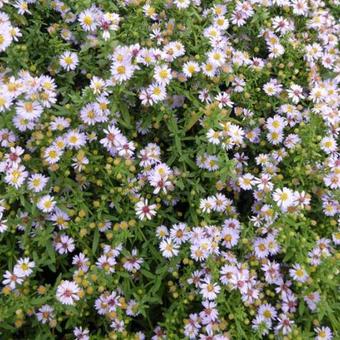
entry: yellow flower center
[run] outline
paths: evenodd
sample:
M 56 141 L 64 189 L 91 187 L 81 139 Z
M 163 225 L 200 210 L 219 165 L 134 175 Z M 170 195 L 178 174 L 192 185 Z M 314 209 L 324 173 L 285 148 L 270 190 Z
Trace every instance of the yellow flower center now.
M 231 235 L 229 234 L 227 235 L 226 236 L 225 234 L 224 239 L 226 242 L 230 242 L 232 239 Z
M 214 289 L 213 285 L 212 284 L 208 284 L 207 287 L 208 292 L 212 292 Z
M 297 275 L 295 276 L 302 277 L 304 276 L 304 271 L 302 269 L 298 269 L 298 271 L 297 269 L 295 274 Z
M 59 225 L 65 224 L 64 223 L 65 221 L 63 217 L 59 217 L 56 219 L 56 223 Z
M 32 184 L 36 187 L 40 185 L 41 181 L 39 178 L 35 178 L 32 182 Z
M 168 76 L 168 71 L 166 70 L 162 70 L 159 72 L 159 76 L 163 79 L 166 79 Z
M 279 128 L 280 127 L 280 123 L 277 121 L 273 121 L 272 126 L 275 128 Z
M 83 20 L 84 24 L 87 24 L 85 25 L 90 26 L 93 22 L 93 21 L 92 17 L 88 15 L 89 16 L 85 16 Z
M 52 159 L 57 157 L 57 152 L 55 150 L 51 150 L 48 155 L 51 159 L 52 157 Z
M 258 246 L 258 247 L 261 251 L 265 251 L 266 249 L 266 247 L 263 243 Z
M 269 310 L 265 310 L 263 314 L 264 317 L 267 318 L 271 318 L 271 312 Z
M 161 89 L 159 87 L 155 87 L 153 90 L 153 94 L 156 95 L 160 95 L 161 93 Z
M 195 72 L 195 66 L 193 65 L 189 65 L 188 68 L 188 72 L 192 74 L 193 73 Z
M 48 200 L 44 202 L 44 207 L 48 209 L 49 208 L 52 206 L 52 202 L 49 200 Z
M 77 136 L 72 136 L 69 138 L 69 142 L 73 144 L 75 144 L 78 140 Z
M 283 192 L 280 196 L 281 201 L 286 201 L 288 198 L 288 194 L 285 192 Z
M 125 74 L 126 69 L 124 65 L 121 65 L 117 67 L 117 73 L 120 74 Z
M 64 60 L 67 65 L 71 65 L 73 62 L 73 61 L 72 57 L 68 56 L 64 58 Z
M 33 110 L 33 104 L 30 102 L 26 102 L 24 105 L 25 110 L 28 112 L 32 112 Z
M 21 269 L 25 271 L 29 269 L 28 265 L 26 263 L 22 263 L 24 264 L 21 264 Z
M 88 118 L 94 118 L 95 117 L 94 110 L 93 112 L 92 110 L 87 113 Z

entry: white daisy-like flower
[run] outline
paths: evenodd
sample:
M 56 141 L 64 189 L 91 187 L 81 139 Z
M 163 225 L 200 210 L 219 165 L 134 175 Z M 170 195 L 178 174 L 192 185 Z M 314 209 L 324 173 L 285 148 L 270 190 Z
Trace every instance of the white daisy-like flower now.
M 44 195 L 44 196 L 40 198 L 37 204 L 38 209 L 46 213 L 51 212 L 54 210 L 56 203 L 53 197 L 49 195 Z
M 193 76 L 195 74 L 193 73 L 198 73 L 200 71 L 200 67 L 198 63 L 197 62 L 189 61 L 190 62 L 186 62 L 183 66 L 183 73 L 189 78 Z
M 3 277 L 4 278 L 2 282 L 3 285 L 10 287 L 12 290 L 16 288 L 16 285 L 20 285 L 23 283 L 24 279 L 24 277 L 20 277 L 13 272 L 13 273 L 7 270 L 4 274 Z
M 16 108 L 16 112 L 19 116 L 29 120 L 30 121 L 34 120 L 40 117 L 43 112 L 43 107 L 36 101 L 19 101 L 17 104 Z
M 46 148 L 44 152 L 44 159 L 50 164 L 54 164 L 58 162 L 59 161 L 62 154 L 62 152 L 58 147 L 54 146 L 49 146 L 51 147 Z
M 26 277 L 32 274 L 33 270 L 33 269 L 35 266 L 35 262 L 30 260 L 29 258 L 20 258 L 17 263 L 14 267 L 13 273 L 19 277 Z
M 165 239 L 163 239 L 160 244 L 160 249 L 162 253 L 163 256 L 167 258 L 170 258 L 174 256 L 178 255 L 179 251 L 179 246 L 175 243 L 169 238 Z
M 46 185 L 48 181 L 48 178 L 41 174 L 34 174 L 29 178 L 28 183 L 28 188 L 36 193 L 42 191 Z
M 80 289 L 78 285 L 73 281 L 64 280 L 58 287 L 56 292 L 56 296 L 57 300 L 61 302 L 63 304 L 69 305 L 73 305 L 74 303 L 80 299 L 79 292 L 80 294 Z
M 6 225 L 7 220 L 0 220 L 0 233 L 4 233 L 8 228 L 7 223 Z M 2 213 L 0 213 L 0 218 L 2 217 Z
M 251 190 L 253 185 L 254 185 L 254 179 L 255 179 L 253 175 L 249 173 L 247 173 L 240 177 L 239 176 L 238 182 L 240 187 L 244 190 Z
M 287 90 L 288 96 L 292 101 L 295 105 L 296 104 L 301 100 L 305 98 L 305 97 L 303 94 L 303 89 L 300 85 L 294 84 L 292 84 L 290 88 L 290 89 Z
M 156 84 L 152 84 L 148 89 L 148 91 L 153 102 L 157 103 L 165 99 L 166 97 L 166 90 L 164 86 L 162 85 Z
M 93 31 L 97 28 L 98 24 L 97 20 L 96 22 L 95 14 L 89 9 L 87 9 L 81 13 L 80 14 L 78 20 L 80 23 L 80 24 L 84 31 Z
M 331 329 L 328 327 L 318 327 L 313 330 L 317 333 L 316 334 L 315 340 L 330 340 L 334 337 L 333 336 Z
M 39 308 L 38 312 L 36 312 L 37 319 L 43 324 L 44 324 L 50 321 L 54 318 L 54 308 L 49 305 L 43 305 L 43 306 Z
M 219 285 L 216 283 L 212 283 L 210 279 L 208 279 L 206 280 L 200 284 L 200 292 L 204 299 L 213 300 L 215 300 L 221 289 Z
M 276 189 L 273 194 L 273 200 L 277 203 L 280 208 L 285 209 L 295 204 L 296 200 L 296 196 L 293 191 L 288 188 L 285 188 L 281 189 Z
M 5 51 L 12 42 L 13 40 L 13 38 L 10 32 L 12 27 L 9 23 L 5 22 L 7 23 L 2 23 L 0 26 L 0 52 L 1 52 Z
M 75 70 L 79 62 L 77 54 L 74 52 L 66 51 L 60 56 L 59 61 L 61 67 L 67 71 L 71 71 Z
M 259 238 L 255 240 L 254 245 L 254 250 L 256 257 L 261 258 L 266 258 L 269 254 L 269 250 L 268 245 L 265 239 L 264 239 Z
M 273 117 L 268 118 L 266 124 L 266 128 L 271 132 L 275 131 L 277 132 L 281 132 L 287 124 L 285 119 L 282 117 L 278 115 L 276 115 Z
M 337 149 L 337 144 L 334 138 L 332 137 L 326 136 L 321 140 L 320 145 L 321 149 L 326 153 L 329 154 L 336 151 Z
M 86 144 L 86 135 L 83 133 L 74 130 L 69 132 L 68 132 L 65 137 L 67 146 L 72 149 L 78 149 Z
M 111 73 L 113 77 L 115 82 L 121 82 L 126 81 L 132 77 L 135 69 L 136 69 L 136 67 L 125 61 L 126 62 L 114 62 L 111 67 Z
M 177 8 L 181 9 L 185 9 L 189 7 L 190 5 L 190 0 L 174 0 L 174 4 L 175 4 Z
M 292 278 L 297 281 L 303 283 L 307 281 L 309 277 L 309 276 L 304 268 L 299 264 L 295 264 L 292 269 L 289 270 L 289 273 Z
M 156 66 L 154 72 L 154 77 L 157 83 L 163 85 L 168 85 L 172 78 L 171 70 L 168 66 L 164 65 L 160 66 Z
M 74 336 L 75 336 L 75 340 L 89 340 L 90 338 L 89 334 L 89 330 L 88 329 L 84 329 L 81 327 L 75 327 L 75 328 L 73 332 Z
M 13 97 L 11 93 L 5 90 L 3 89 L 5 88 L 1 88 L 0 99 L 0 112 L 3 112 L 7 110 L 11 107 L 13 101 Z
M 156 213 L 156 204 L 153 204 L 149 205 L 147 199 L 143 199 L 136 203 L 135 208 L 136 213 L 139 219 L 144 220 L 146 219 L 151 220 L 154 215 L 155 217 Z
M 277 313 L 274 307 L 269 304 L 264 304 L 260 306 L 258 310 L 258 314 L 262 316 L 265 320 L 272 320 L 276 318 L 277 314 Z
M 28 172 L 26 171 L 24 166 L 20 165 L 15 165 L 7 172 L 5 178 L 5 182 L 10 185 L 15 187 L 16 189 L 22 186 L 24 182 L 28 175 Z
M 213 144 L 217 145 L 221 143 L 221 139 L 222 135 L 220 131 L 216 131 L 212 129 L 209 129 L 206 135 L 209 142 Z

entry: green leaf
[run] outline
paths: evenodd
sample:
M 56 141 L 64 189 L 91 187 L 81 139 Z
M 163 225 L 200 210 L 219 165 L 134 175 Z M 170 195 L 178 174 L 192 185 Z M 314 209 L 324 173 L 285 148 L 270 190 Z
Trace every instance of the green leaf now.
M 186 130 L 184 131 L 189 131 L 197 122 L 201 117 L 203 114 L 203 112 L 201 110 L 200 112 L 196 112 L 193 114 L 187 115 L 189 116 L 186 121 L 184 129 Z
M 94 235 L 92 245 L 92 253 L 94 256 L 97 249 L 99 241 L 100 234 L 99 233 L 99 229 L 96 229 L 94 233 Z
M 156 278 L 155 277 L 155 275 L 148 271 L 144 269 L 141 269 L 141 273 L 146 277 L 152 279 Z
M 133 128 L 132 127 L 131 119 L 130 114 L 128 108 L 126 104 L 120 104 L 119 107 L 119 109 L 121 113 L 121 117 L 123 118 L 122 122 L 125 127 L 129 129 Z
M 51 241 L 48 241 L 46 244 L 46 248 L 48 255 L 51 260 L 51 261 L 54 265 L 55 261 L 55 252 L 52 245 Z M 52 269 L 53 267 L 54 269 L 53 271 L 55 271 L 55 268 L 54 266 L 48 266 Z

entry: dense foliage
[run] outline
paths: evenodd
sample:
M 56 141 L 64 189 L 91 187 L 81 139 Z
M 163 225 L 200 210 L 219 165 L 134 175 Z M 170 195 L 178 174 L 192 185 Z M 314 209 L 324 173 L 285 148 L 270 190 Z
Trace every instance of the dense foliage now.
M 340 59 L 338 39 L 340 33 L 338 0 L 64 0 L 0 0 L 0 279 L 2 284 L 0 298 L 0 339 L 213 339 L 309 339 L 326 340 L 340 338 L 340 305 L 338 289 L 340 229 L 340 161 L 338 152 Z

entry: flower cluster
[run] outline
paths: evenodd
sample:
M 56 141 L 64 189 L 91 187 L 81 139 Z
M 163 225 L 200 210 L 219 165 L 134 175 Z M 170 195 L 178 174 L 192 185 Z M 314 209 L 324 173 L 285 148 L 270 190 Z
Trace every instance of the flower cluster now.
M 340 218 L 339 99 L 340 70 L 338 0 L 144 0 L 94 1 L 0 0 L 0 325 L 0 337 L 21 339 L 70 338 L 79 340 L 98 339 L 217 339 L 308 339 L 327 340 L 339 338 L 339 308 L 336 278 L 339 273 Z

